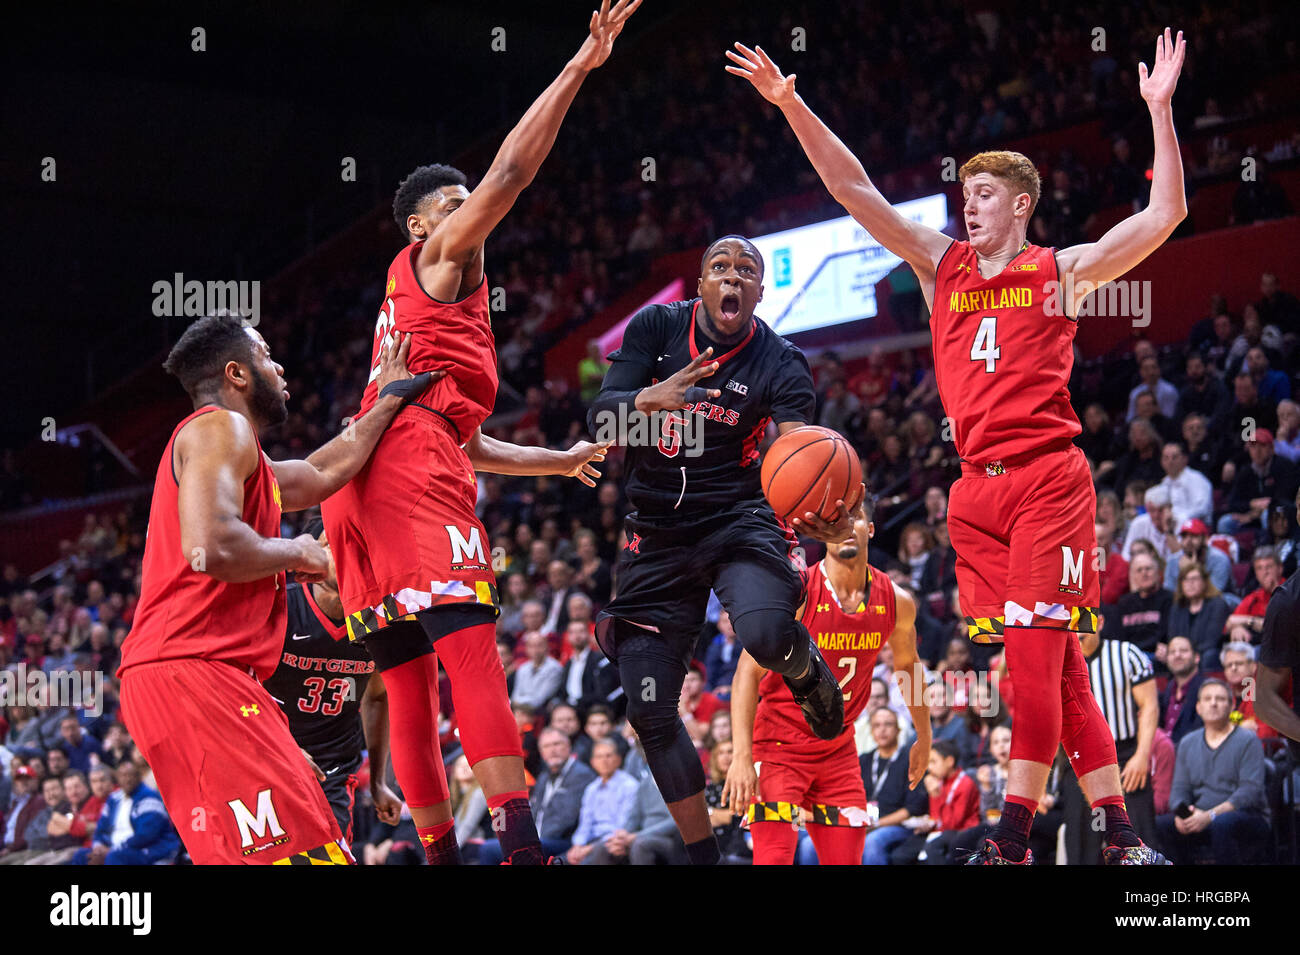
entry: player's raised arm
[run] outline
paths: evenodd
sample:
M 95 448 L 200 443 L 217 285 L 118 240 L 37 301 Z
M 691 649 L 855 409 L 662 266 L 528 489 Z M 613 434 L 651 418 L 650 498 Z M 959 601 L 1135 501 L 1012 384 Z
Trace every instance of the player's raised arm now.
M 465 450 L 475 470 L 508 475 L 560 475 L 574 477 L 593 488 L 602 474 L 592 464 L 604 460 L 609 444 L 580 441 L 567 451 L 559 451 L 533 446 L 523 446 L 501 441 L 482 434 L 479 427 L 465 446 Z
M 1068 307 L 1070 316 L 1077 314 L 1078 302 L 1096 288 L 1124 274 L 1146 258 L 1168 238 L 1187 213 L 1183 168 L 1173 121 L 1171 100 L 1184 59 L 1186 45 L 1181 30 L 1173 40 L 1167 27 L 1157 41 L 1154 65 L 1149 75 L 1145 63 L 1139 63 L 1139 86 L 1141 95 L 1148 105 L 1153 125 L 1154 147 L 1151 195 L 1147 208 L 1117 224 L 1096 242 L 1064 249 L 1057 256 L 1061 274 L 1073 273 L 1075 299 Z
M 795 73 L 785 77 L 760 46 L 752 50 L 737 41 L 736 52 L 729 50 L 725 53 L 734 65 L 724 67 L 729 73 L 746 78 L 766 100 L 780 109 L 815 169 L 833 198 L 883 246 L 910 264 L 922 279 L 933 275 L 936 264 L 952 240 L 940 232 L 908 219 L 895 210 L 870 180 L 862 164 L 845 145 L 812 111 L 795 91 Z
M 592 14 L 588 35 L 579 50 L 557 77 L 531 106 L 503 142 L 492 164 L 479 185 L 439 227 L 421 250 L 419 263 L 422 267 L 446 260 L 463 260 L 477 253 L 490 233 L 511 208 L 521 192 L 530 183 L 552 147 L 562 121 L 587 74 L 605 62 L 617 37 L 642 0 L 620 0 L 611 7 L 610 0 L 602 0 L 600 9 Z
M 731 704 L 733 759 L 725 781 L 720 803 L 740 814 L 751 803 L 759 800 L 759 788 L 754 766 L 752 747 L 760 684 L 764 670 L 747 651 L 742 651 L 738 660 L 731 687 Z
M 925 701 L 925 687 L 918 664 L 915 623 L 916 608 L 911 596 L 895 587 L 896 612 L 895 627 L 888 639 L 893 653 L 895 676 L 902 692 L 917 734 L 909 760 L 909 785 L 913 788 L 920 783 L 926 772 L 931 744 L 931 725 L 928 705 Z
M 267 578 L 289 569 L 301 574 L 304 580 L 321 579 L 328 568 L 328 554 L 307 534 L 292 540 L 262 537 L 243 520 L 244 483 L 257 467 L 258 450 L 252 428 L 242 415 L 222 409 L 196 418 L 176 437 L 173 462 L 178 485 L 178 509 L 182 555 L 194 570 L 224 582 L 241 583 Z
M 410 400 L 422 393 L 432 381 L 443 376 L 444 371 L 428 372 L 413 377 L 405 366 L 412 336 L 395 336 L 381 360 L 378 384 L 380 397 L 368 413 L 303 460 L 270 462 L 281 490 L 282 508 L 285 512 L 305 509 L 316 505 L 343 487 L 366 463 L 379 439 L 397 412 Z

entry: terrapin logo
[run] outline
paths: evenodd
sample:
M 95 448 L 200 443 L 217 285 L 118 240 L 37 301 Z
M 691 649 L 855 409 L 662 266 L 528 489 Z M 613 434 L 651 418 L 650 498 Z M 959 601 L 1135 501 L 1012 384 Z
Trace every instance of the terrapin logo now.
M 78 885 L 73 884 L 68 892 L 57 892 L 51 895 L 50 925 L 72 927 L 87 926 L 129 926 L 136 936 L 151 934 L 151 893 L 147 891 L 81 892 Z

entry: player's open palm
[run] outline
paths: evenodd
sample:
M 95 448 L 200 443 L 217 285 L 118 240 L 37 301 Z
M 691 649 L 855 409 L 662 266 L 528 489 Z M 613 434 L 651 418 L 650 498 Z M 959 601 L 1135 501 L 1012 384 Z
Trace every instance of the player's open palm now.
M 730 808 L 735 814 L 742 814 L 751 803 L 759 801 L 758 779 L 752 759 L 734 758 L 728 770 L 721 794 L 721 806 Z
M 566 476 L 573 477 L 591 487 L 596 487 L 596 482 L 601 476 L 601 472 L 593 466 L 593 462 L 604 462 L 609 442 L 597 443 L 580 441 L 566 452 L 568 468 L 562 473 Z
M 1154 62 L 1149 74 L 1145 62 L 1140 62 L 1138 67 L 1140 96 L 1151 105 L 1169 105 L 1184 61 L 1186 45 L 1182 31 L 1178 31 L 1176 39 L 1171 39 L 1171 30 L 1167 28 L 1157 40 Z
M 603 0 L 600 9 L 592 13 L 588 36 L 574 58 L 574 64 L 587 71 L 597 68 L 607 60 L 612 50 L 613 42 L 621 32 L 626 21 L 639 6 L 642 0 L 620 0 L 611 8 L 609 0 Z
M 736 41 L 735 46 L 739 53 L 728 50 L 725 55 L 735 64 L 724 67 L 727 72 L 746 78 L 767 101 L 779 107 L 794 101 L 796 73 L 784 76 L 776 65 L 759 45 L 753 50 Z

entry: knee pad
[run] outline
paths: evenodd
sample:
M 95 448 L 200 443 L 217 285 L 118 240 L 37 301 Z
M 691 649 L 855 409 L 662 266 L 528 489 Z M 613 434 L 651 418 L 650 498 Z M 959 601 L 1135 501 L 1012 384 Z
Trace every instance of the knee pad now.
M 1063 674 L 1064 656 L 1068 640 L 1077 640 L 1071 632 L 1047 628 L 1007 628 L 1004 638 L 1008 672 L 1015 685 L 1017 711 L 1010 755 L 1013 760 L 1019 759 L 1051 765 L 1061 738 L 1063 713 Z
M 790 612 L 780 609 L 765 608 L 745 612 L 733 618 L 733 625 L 740 642 L 760 666 L 783 675 L 795 676 L 806 670 L 809 662 L 809 632 Z

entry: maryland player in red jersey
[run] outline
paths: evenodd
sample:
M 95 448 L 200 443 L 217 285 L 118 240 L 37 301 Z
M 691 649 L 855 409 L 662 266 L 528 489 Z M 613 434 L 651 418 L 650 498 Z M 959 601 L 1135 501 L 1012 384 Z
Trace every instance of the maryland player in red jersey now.
M 731 684 L 733 760 L 723 792 L 723 804 L 748 811 L 756 864 L 791 865 L 797 845 L 796 814 L 803 817 L 821 864 L 861 865 L 867 824 L 867 802 L 855 741 L 854 722 L 868 703 L 876 657 L 883 642 L 888 640 L 894 655 L 894 666 L 908 684 L 916 662 L 915 606 L 910 596 L 896 589 L 888 575 L 868 564 L 868 542 L 874 533 L 865 492 L 863 501 L 853 513 L 853 536 L 844 542 L 828 545 L 826 557 L 803 573 L 804 599 L 796 613 L 839 680 L 845 707 L 843 731 L 829 742 L 813 736 L 786 682 L 776 673 L 764 669 L 746 652 L 742 652 Z M 909 783 L 915 787 L 925 775 L 930 747 L 930 714 L 921 694 L 914 694 L 918 704 L 908 706 L 919 735 L 909 758 Z
M 403 181 L 394 200 L 394 217 L 407 243 L 389 268 L 384 303 L 376 326 L 370 383 L 362 399 L 361 420 L 371 414 L 379 356 L 395 334 L 412 333 L 411 369 L 438 369 L 446 373 L 396 419 L 367 467 L 349 485 L 324 504 L 322 514 L 336 563 L 350 638 L 364 640 L 388 691 L 393 766 L 431 865 L 460 863 L 438 739 L 437 677 L 439 660 L 448 673 L 465 753 L 485 793 L 507 862 L 538 865 L 544 861 L 529 805 L 522 751 L 495 642 L 496 582 L 487 552 L 488 535 L 476 516 L 477 470 L 514 475 L 570 475 L 593 486 L 606 446 L 582 441 L 566 452 L 516 446 L 484 436 L 479 427 L 492 411 L 498 384 L 484 261 L 484 242 L 538 171 L 585 76 L 607 59 L 618 34 L 641 0 L 602 1 L 580 50 L 506 138 L 479 186 L 470 193 L 464 173 L 445 165 L 421 166 Z
M 393 342 L 384 354 L 377 381 L 381 394 L 369 416 L 301 461 L 272 462 L 261 448 L 256 433 L 287 418 L 283 373 L 259 333 L 232 317 L 208 317 L 191 324 L 172 350 L 164 367 L 179 378 L 197 408 L 175 428 L 157 469 L 143 563 L 141 600 L 122 650 L 120 698 L 123 719 L 153 770 L 166 807 L 195 864 L 347 864 L 352 860 L 328 805 L 281 712 L 260 682 L 276 670 L 286 622 L 286 570 L 305 583 L 326 577 L 329 555 L 307 534 L 290 541 L 279 538 L 281 513 L 313 506 L 338 489 L 360 469 L 409 392 L 426 386 L 432 375 L 411 378 L 403 364 L 408 343 Z
M 1170 105 L 1186 46 L 1167 29 L 1157 40 L 1154 68 L 1139 63 L 1139 89 L 1150 111 L 1155 141 L 1150 204 L 1094 242 L 1059 250 L 1030 246 L 1024 237 L 1041 189 L 1034 164 L 1018 152 L 982 152 L 960 168 L 968 241 L 957 241 L 900 215 L 878 191 L 857 159 L 794 92 L 794 76 L 784 76 L 764 52 L 737 44 L 726 70 L 749 80 L 763 97 L 780 108 L 829 191 L 871 235 L 915 269 L 931 315 L 937 382 L 964 468 L 950 495 L 949 531 L 957 556 L 959 595 L 974 640 L 1003 642 L 1018 701 L 1006 802 L 1000 824 L 971 860 L 978 864 L 1028 863 L 1027 837 L 1058 746 L 1063 744 L 1091 806 L 1105 813 L 1107 864 L 1161 864 L 1165 860 L 1140 842 L 1126 815 L 1114 744 L 1092 695 L 1076 632 L 1093 630 L 1099 583 L 1093 565 L 1095 496 L 1086 459 L 1071 441 L 1081 430 L 1067 391 L 1078 306 L 1096 288 L 1125 274 L 1164 242 L 1186 214 L 1183 175 Z

